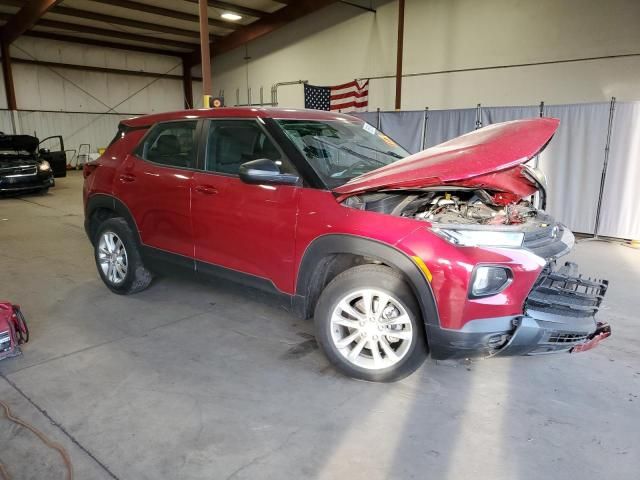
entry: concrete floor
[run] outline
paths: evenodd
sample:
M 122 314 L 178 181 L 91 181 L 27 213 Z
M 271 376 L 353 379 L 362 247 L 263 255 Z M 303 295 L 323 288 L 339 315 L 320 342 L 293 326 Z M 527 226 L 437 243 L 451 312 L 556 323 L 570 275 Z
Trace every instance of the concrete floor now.
M 613 324 L 614 336 L 592 352 L 539 358 L 493 359 L 469 364 L 428 362 L 415 374 L 402 382 L 388 385 L 354 381 L 336 374 L 314 345 L 311 325 L 283 312 L 267 294 L 228 284 L 202 284 L 191 278 L 160 278 L 148 291 L 129 297 L 114 296 L 103 286 L 95 270 L 91 249 L 82 229 L 81 176 L 74 172 L 47 195 L 0 200 L 0 296 L 22 304 L 33 336 L 21 357 L 0 362 L 0 398 L 10 404 L 15 414 L 37 426 L 69 450 L 78 479 L 409 479 L 563 479 L 638 478 L 640 427 L 640 294 L 640 250 L 595 241 L 578 244 L 574 256 L 584 271 L 611 279 L 611 287 L 600 317 Z M 63 478 L 60 458 L 31 435 L 0 417 L 0 460 L 15 479 Z

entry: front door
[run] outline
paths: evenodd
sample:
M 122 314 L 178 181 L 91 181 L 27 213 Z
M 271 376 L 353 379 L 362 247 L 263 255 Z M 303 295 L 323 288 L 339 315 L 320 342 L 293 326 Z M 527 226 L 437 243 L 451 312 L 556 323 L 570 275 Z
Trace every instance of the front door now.
M 157 250 L 182 256 L 188 261 L 193 257 L 193 238 L 190 220 L 190 204 L 191 186 L 197 155 L 197 121 L 186 120 L 160 123 L 154 126 L 134 153 L 127 156 L 118 171 L 114 184 L 115 196 L 124 202 L 131 212 L 137 225 L 143 245 Z
M 64 142 L 62 136 L 61 135 L 48 137 L 40 141 L 39 146 L 39 154 L 41 159 L 48 161 L 51 167 L 54 177 L 65 177 L 67 172 L 66 167 L 67 167 L 66 154 L 64 146 Z
M 204 170 L 194 173 L 192 193 L 192 220 L 197 268 L 201 270 L 223 268 L 253 276 L 257 286 L 269 287 L 271 283 L 282 291 L 291 292 L 293 284 L 294 258 L 294 239 L 300 188 L 294 186 L 254 185 L 245 184 L 238 178 L 238 171 L 241 164 L 247 161 L 262 158 L 274 160 L 284 171 L 293 173 L 292 167 L 259 122 L 254 119 L 209 120 L 205 127 L 206 148 L 204 155 Z

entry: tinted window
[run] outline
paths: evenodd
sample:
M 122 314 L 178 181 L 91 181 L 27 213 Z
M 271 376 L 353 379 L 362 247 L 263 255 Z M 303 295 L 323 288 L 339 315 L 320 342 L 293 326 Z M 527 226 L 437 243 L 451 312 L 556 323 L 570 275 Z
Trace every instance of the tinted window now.
M 266 158 L 275 161 L 280 165 L 282 165 L 280 152 L 255 120 L 212 120 L 208 134 L 206 162 L 205 166 L 206 170 L 229 174 L 237 174 L 241 164 L 251 160 Z
M 175 122 L 160 123 L 154 126 L 136 153 L 144 159 L 160 164 L 184 168 L 195 168 L 196 164 L 196 153 L 197 149 L 196 132 L 197 121 L 181 121 Z

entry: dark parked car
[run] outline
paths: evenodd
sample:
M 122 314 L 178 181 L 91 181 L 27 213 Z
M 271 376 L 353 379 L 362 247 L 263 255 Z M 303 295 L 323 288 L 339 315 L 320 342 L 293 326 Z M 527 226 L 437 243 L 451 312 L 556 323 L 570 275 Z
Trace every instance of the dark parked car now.
M 336 113 L 291 109 L 225 108 L 214 110 L 195 110 L 140 117 L 122 122 L 114 139 L 102 157 L 84 166 L 85 229 L 94 247 L 96 267 L 106 286 L 117 294 L 131 294 L 145 289 L 162 265 L 180 266 L 200 274 L 232 279 L 277 293 L 301 318 L 314 317 L 317 342 L 334 365 L 346 374 L 363 379 L 385 381 L 399 379 L 416 369 L 428 353 L 438 359 L 478 356 L 531 355 L 588 350 L 610 334 L 609 326 L 594 320 L 608 282 L 579 276 L 574 264 L 557 265 L 558 259 L 570 251 L 575 241 L 571 231 L 534 205 L 531 198 L 537 192 L 544 203 L 546 181 L 542 173 L 526 164 L 550 141 L 560 122 L 551 118 L 526 119 L 489 126 L 411 156 L 384 133 L 356 118 Z
M 55 137 L 59 139 L 62 151 L 43 149 L 38 148 L 40 143 L 37 137 L 26 135 L 6 135 L 0 131 L 0 193 L 15 193 L 39 191 L 46 192 L 51 187 L 55 185 L 54 176 L 66 176 L 66 160 L 64 156 L 64 148 L 60 137 Z M 44 140 L 50 140 L 54 137 L 50 137 Z

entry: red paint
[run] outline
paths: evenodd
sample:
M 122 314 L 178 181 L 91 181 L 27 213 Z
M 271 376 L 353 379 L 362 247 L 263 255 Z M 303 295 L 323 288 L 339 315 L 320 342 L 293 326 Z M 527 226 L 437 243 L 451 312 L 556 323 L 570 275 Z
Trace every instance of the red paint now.
M 560 120 L 552 118 L 536 118 L 495 124 L 461 136 L 360 176 L 334 190 L 343 196 L 387 188 L 412 188 L 447 185 L 495 188 L 525 197 L 535 191 L 535 187 L 526 179 L 520 175 L 521 164 L 535 156 L 549 141 L 557 129 Z
M 247 185 L 235 177 L 206 172 L 196 172 L 193 179 L 195 188 L 192 194 L 192 222 L 194 237 L 195 257 L 200 260 L 271 280 L 282 291 L 292 293 L 291 281 L 294 270 L 295 233 L 298 201 L 302 189 L 290 186 Z M 197 190 L 201 185 L 214 189 L 216 193 L 204 193 Z
M 335 233 L 360 236 L 393 246 L 408 255 L 421 257 L 433 275 L 431 284 L 443 328 L 460 329 L 468 320 L 521 314 L 525 300 L 545 262 L 526 250 L 459 247 L 451 245 L 430 231 L 428 222 L 348 208 L 341 205 L 331 191 L 291 186 L 246 185 L 235 176 L 158 166 L 130 154 L 146 131 L 142 128 L 128 133 L 123 140 L 116 142 L 96 161 L 91 163 L 84 186 L 85 203 L 91 195 L 103 193 L 115 196 L 130 209 L 144 244 L 270 280 L 283 292 L 294 295 L 299 265 L 308 246 L 320 236 Z M 455 182 L 462 185 L 506 186 L 508 191 L 518 195 L 531 194 L 533 187 L 520 176 L 520 163 L 538 152 L 559 125 L 556 119 L 536 119 L 510 123 L 472 133 L 363 176 L 338 189 L 343 194 L 389 185 L 396 187 Z M 289 118 L 322 120 L 340 118 L 355 122 L 360 121 L 347 115 L 316 111 L 249 108 L 225 108 L 158 114 L 124 121 L 130 127 L 145 127 L 159 121 L 196 117 Z M 514 280 L 502 293 L 491 297 L 471 301 L 467 296 L 472 269 L 482 263 L 507 265 L 513 270 Z

